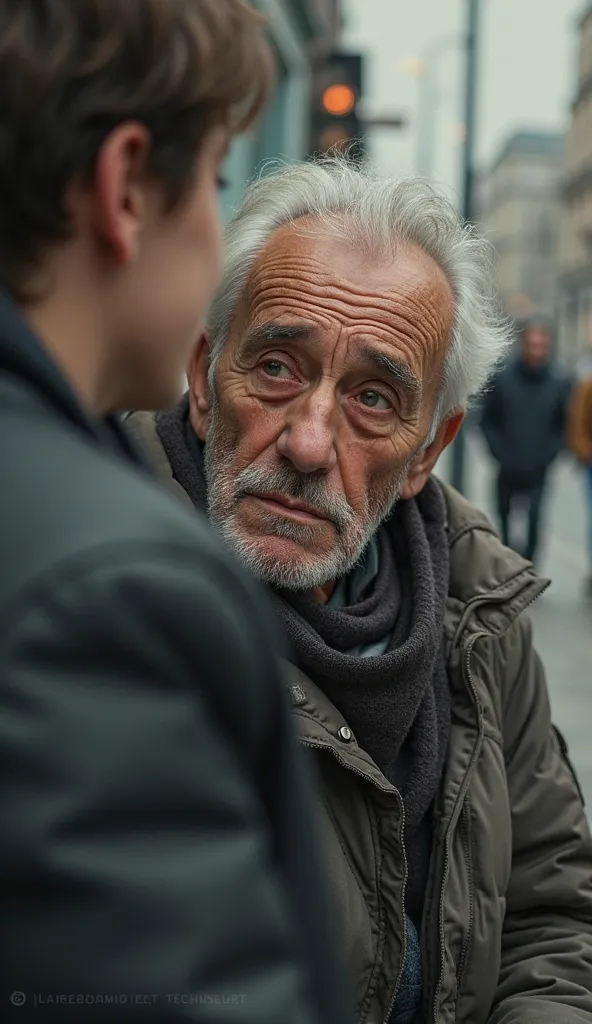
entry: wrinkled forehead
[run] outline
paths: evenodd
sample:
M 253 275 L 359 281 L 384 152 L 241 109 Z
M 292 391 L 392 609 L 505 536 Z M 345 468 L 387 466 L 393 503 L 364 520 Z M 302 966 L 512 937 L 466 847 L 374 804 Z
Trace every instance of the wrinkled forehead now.
M 452 330 L 454 315 L 454 299 L 448 279 L 435 261 L 417 245 L 404 241 L 387 251 L 382 247 L 357 244 L 354 234 L 350 240 L 341 229 L 338 233 L 312 217 L 304 217 L 275 231 L 257 258 L 248 277 L 239 310 L 240 329 L 251 328 L 262 322 L 297 316 L 311 318 L 323 324 L 335 324 L 354 332 L 361 329 L 378 332 L 383 340 L 394 339 L 402 330 L 411 346 L 415 342 L 425 357 L 431 359 L 444 355 Z

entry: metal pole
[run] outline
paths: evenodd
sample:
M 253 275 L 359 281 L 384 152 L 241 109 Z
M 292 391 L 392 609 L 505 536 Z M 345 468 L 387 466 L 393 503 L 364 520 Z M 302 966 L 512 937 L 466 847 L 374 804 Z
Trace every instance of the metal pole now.
M 476 125 L 476 92 L 478 80 L 478 56 L 480 0 L 467 0 L 466 66 L 464 104 L 465 115 L 464 119 L 465 133 L 463 152 L 463 184 L 462 188 L 463 204 L 462 214 L 466 221 L 472 221 L 474 216 L 475 145 Z M 452 485 L 460 491 L 465 492 L 465 435 L 463 426 L 452 446 Z
M 437 97 L 434 83 L 435 75 L 435 69 L 432 63 L 426 62 L 419 79 L 419 86 L 417 128 L 416 176 L 430 180 L 434 177 L 434 156 L 436 121 L 436 111 Z
M 432 181 L 435 174 L 435 161 L 437 137 L 437 115 L 440 99 L 438 84 L 438 72 L 441 58 L 450 50 L 459 46 L 462 41 L 458 36 L 450 37 L 437 38 L 426 50 L 421 62 L 422 70 L 419 76 L 417 127 L 416 176 Z

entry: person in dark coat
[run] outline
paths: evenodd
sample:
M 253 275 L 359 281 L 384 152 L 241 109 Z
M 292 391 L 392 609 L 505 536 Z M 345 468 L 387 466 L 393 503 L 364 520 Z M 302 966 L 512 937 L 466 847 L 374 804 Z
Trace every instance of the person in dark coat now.
M 277 657 L 280 650 L 259 593 L 222 550 L 207 525 L 165 494 L 126 438 L 114 414 L 129 407 L 172 404 L 222 264 L 215 180 L 232 132 L 250 123 L 266 93 L 270 66 L 259 17 L 237 0 L 0 0 L 0 437 L 0 946 L 1 1019 L 21 1022 L 186 1021 L 251 1024 L 345 1024 L 349 1013 L 334 957 L 309 808 L 313 798 L 292 737 Z
M 551 357 L 551 333 L 545 324 L 533 322 L 525 326 L 519 335 L 519 354 L 502 368 L 482 400 L 481 428 L 490 452 L 497 465 L 496 498 L 502 541 L 509 546 L 514 546 L 513 519 L 517 507 L 521 505 L 526 509 L 528 520 L 527 537 L 522 553 L 527 560 L 535 562 L 539 551 L 541 515 L 549 469 L 564 447 L 567 407 L 571 386 L 570 380 Z

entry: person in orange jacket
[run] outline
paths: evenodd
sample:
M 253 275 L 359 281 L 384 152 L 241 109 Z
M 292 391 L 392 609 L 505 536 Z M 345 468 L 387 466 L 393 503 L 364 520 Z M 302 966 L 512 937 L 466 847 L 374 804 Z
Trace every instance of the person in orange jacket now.
M 592 374 L 578 384 L 573 394 L 570 405 L 568 419 L 568 440 L 569 448 L 584 468 L 586 484 L 586 491 L 589 509 L 589 573 L 586 585 L 588 595 L 592 597 Z

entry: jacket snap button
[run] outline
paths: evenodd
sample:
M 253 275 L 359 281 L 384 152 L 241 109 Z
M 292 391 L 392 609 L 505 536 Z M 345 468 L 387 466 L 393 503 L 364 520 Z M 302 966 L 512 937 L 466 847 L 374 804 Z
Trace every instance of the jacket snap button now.
M 338 735 L 341 740 L 345 742 L 349 742 L 352 738 L 352 732 L 347 726 L 343 726 L 338 730 Z

